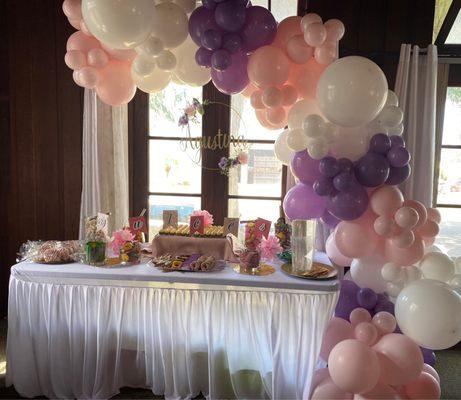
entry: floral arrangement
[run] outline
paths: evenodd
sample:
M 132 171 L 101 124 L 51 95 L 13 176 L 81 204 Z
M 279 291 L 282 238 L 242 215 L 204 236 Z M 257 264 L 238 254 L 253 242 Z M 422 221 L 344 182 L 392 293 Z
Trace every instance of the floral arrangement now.
M 228 176 L 230 172 L 231 169 L 238 166 L 239 165 L 244 165 L 248 163 L 248 155 L 247 153 L 242 151 L 234 158 L 230 158 L 222 157 L 219 162 L 218 165 L 221 174 Z
M 264 236 L 258 246 L 258 249 L 260 253 L 262 259 L 271 260 L 276 259 L 278 253 L 282 253 L 283 249 L 278 238 L 273 235 L 268 235 L 267 240 Z
M 188 106 L 184 109 L 184 113 L 180 117 L 178 121 L 178 125 L 182 127 L 188 126 L 191 121 L 197 124 L 198 120 L 198 115 L 204 115 L 205 111 L 204 110 L 204 106 L 209 104 L 209 100 L 205 100 L 201 103 L 197 98 L 193 98 L 192 103 L 187 105 Z
M 113 232 L 113 236 L 110 243 L 108 244 L 108 248 L 112 250 L 114 254 L 119 254 L 121 248 L 128 242 L 133 242 L 135 238 L 135 235 L 131 233 L 130 229 L 128 228 L 124 228 Z
M 204 218 L 204 227 L 212 226 L 214 221 L 213 215 L 206 210 L 196 210 L 191 213 L 191 216 L 203 216 Z
M 86 242 L 93 242 L 106 243 L 108 239 L 104 231 L 98 228 L 97 226 L 97 222 L 96 218 L 89 218 L 86 220 L 85 227 L 85 236 Z

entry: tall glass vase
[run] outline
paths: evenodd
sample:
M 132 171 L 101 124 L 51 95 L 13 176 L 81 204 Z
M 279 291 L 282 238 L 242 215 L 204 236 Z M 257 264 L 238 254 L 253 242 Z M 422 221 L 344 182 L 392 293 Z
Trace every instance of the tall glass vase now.
M 292 253 L 292 263 L 293 271 L 300 274 L 310 271 L 312 267 L 315 249 L 316 220 L 294 220 L 292 223 L 292 235 L 291 239 Z

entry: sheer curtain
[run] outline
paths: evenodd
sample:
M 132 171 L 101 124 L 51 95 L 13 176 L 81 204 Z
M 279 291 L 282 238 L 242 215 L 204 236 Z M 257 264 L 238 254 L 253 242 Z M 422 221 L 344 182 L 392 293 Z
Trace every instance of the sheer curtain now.
M 80 238 L 84 237 L 84 223 L 86 217 L 94 215 L 98 212 L 106 212 L 111 214 L 110 221 L 112 227 L 119 228 L 127 224 L 129 209 L 128 154 L 128 135 L 127 106 L 112 107 L 101 102 L 94 91 L 85 89 L 83 123 L 83 150 L 82 190 L 80 220 Z
M 426 55 L 421 54 L 421 49 L 417 46 L 402 43 L 395 87 L 395 91 L 399 98 L 400 106 L 404 112 L 404 123 L 405 129 L 403 135 L 412 156 L 411 162 L 412 172 L 410 177 L 402 186 L 405 197 L 421 201 L 427 206 L 432 206 L 432 199 L 434 183 L 435 152 L 436 146 L 436 133 L 437 63 L 437 48 L 433 45 L 428 46 Z

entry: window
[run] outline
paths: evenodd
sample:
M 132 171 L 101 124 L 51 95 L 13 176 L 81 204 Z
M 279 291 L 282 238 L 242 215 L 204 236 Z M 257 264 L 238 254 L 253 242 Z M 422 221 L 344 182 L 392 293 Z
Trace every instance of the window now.
M 440 233 L 436 243 L 443 246 L 451 256 L 461 256 L 461 244 L 459 240 L 461 233 L 461 119 L 461 87 L 448 87 L 446 97 L 441 145 L 439 160 L 438 183 L 435 202 L 442 215 L 442 221 Z

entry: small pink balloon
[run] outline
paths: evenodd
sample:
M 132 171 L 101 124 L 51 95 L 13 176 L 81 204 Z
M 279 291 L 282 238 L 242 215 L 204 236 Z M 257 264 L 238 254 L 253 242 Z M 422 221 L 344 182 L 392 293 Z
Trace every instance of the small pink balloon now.
M 338 58 L 337 46 L 336 43 L 329 42 L 325 42 L 324 44 L 315 48 L 314 56 L 316 61 L 320 64 L 326 65 L 330 64 Z
M 326 40 L 330 42 L 337 42 L 343 38 L 345 31 L 345 27 L 341 20 L 335 19 L 330 19 L 325 22 L 324 25 L 325 28 L 327 33 Z
M 404 198 L 401 192 L 398 188 L 394 186 L 390 186 L 386 185 L 374 191 L 370 197 L 370 207 L 377 215 L 392 216 L 402 206 Z
M 250 97 L 250 102 L 252 106 L 255 110 L 261 110 L 265 109 L 265 107 L 262 101 L 262 92 L 261 90 L 257 90 L 253 92 Z
M 424 225 L 421 226 L 417 228 L 416 232 L 421 236 L 425 238 L 431 238 L 437 236 L 439 232 L 439 227 L 437 223 L 433 221 L 429 220 L 427 220 Z
M 303 65 L 298 68 L 292 68 L 293 72 L 290 76 L 290 82 L 297 90 L 300 98 L 304 98 L 315 99 L 318 81 L 321 75 L 327 66 L 322 64 L 317 63 L 315 59 L 311 58 L 307 63 Z
M 361 394 L 357 394 L 354 396 L 354 400 L 372 400 L 377 399 L 396 400 L 400 400 L 407 397 L 402 397 L 393 387 L 380 383 L 378 383 L 373 389 L 368 392 Z
M 416 236 L 414 242 L 410 247 L 406 248 L 401 248 L 395 245 L 391 239 L 385 240 L 384 248 L 384 252 L 385 258 L 389 261 L 394 263 L 399 266 L 407 266 L 412 265 L 418 262 L 423 256 L 425 247 L 424 243 L 420 237 Z
M 415 236 L 413 232 L 410 230 L 406 230 L 396 235 L 391 238 L 393 244 L 398 247 L 401 248 L 409 248 L 413 244 L 415 240 Z
M 301 20 L 301 29 L 304 33 L 305 32 L 308 26 L 313 23 L 322 23 L 322 19 L 318 14 L 314 13 L 309 13 L 305 15 L 304 15 Z
M 323 336 L 322 347 L 321 345 L 320 356 L 324 361 L 327 361 L 330 353 L 333 348 L 340 342 L 344 340 L 354 338 L 354 333 L 351 324 L 347 321 L 341 318 L 333 317 L 328 324 Z
M 441 220 L 441 215 L 438 209 L 436 208 L 427 208 L 427 218 L 432 221 L 437 222 L 435 223 L 440 224 Z
M 301 27 L 301 22 L 302 18 L 299 16 L 292 16 L 286 18 L 279 23 L 277 27 L 277 31 L 276 36 L 272 44 L 284 50 L 289 40 L 294 36 L 302 34 Z
M 109 105 L 116 106 L 128 103 L 134 96 L 136 91 L 136 87 L 131 76 L 131 69 L 128 63 L 113 60 L 107 64 L 107 66 L 100 70 L 101 77 L 96 89 L 99 97 L 102 101 Z
M 78 70 L 74 70 L 72 76 L 74 81 L 78 86 L 83 87 L 84 87 L 83 83 L 80 81 L 79 76 Z
M 353 221 L 343 221 L 339 223 L 336 229 L 335 238 L 337 248 L 344 256 L 354 258 L 360 258 L 371 254 L 376 248 L 378 241 L 378 237 L 371 227 L 364 224 L 357 220 Z
M 381 373 L 380 382 L 394 386 L 405 384 L 417 378 L 421 373 L 423 365 L 423 358 L 420 347 L 412 340 L 403 334 L 390 333 L 383 336 L 372 348 L 378 353 L 379 362 L 381 367 Z
M 103 44 L 101 44 L 102 48 L 114 59 L 120 61 L 132 61 L 137 55 L 136 51 L 132 49 L 113 49 Z
M 282 105 L 285 107 L 288 107 L 292 105 L 296 102 L 298 98 L 298 94 L 296 88 L 291 85 L 283 85 L 281 89 L 283 97 Z
M 281 106 L 283 99 L 283 95 L 281 91 L 281 90 L 274 86 L 269 86 L 263 90 L 261 100 L 265 107 L 272 108 L 276 108 Z
M 82 13 L 81 9 L 82 7 L 81 2 L 82 4 L 81 0 L 64 0 L 62 7 L 64 13 L 69 19 L 76 20 L 81 20 L 82 18 Z
M 404 206 L 397 210 L 394 216 L 395 222 L 402 228 L 407 229 L 411 229 L 416 226 L 419 220 L 419 215 L 417 211 L 413 208 L 408 206 Z
M 366 322 L 361 322 L 355 326 L 354 333 L 356 339 L 360 341 L 369 346 L 375 344 L 378 338 L 378 331 L 376 327 L 372 323 Z
M 441 391 L 439 382 L 430 374 L 423 371 L 418 377 L 405 385 L 405 390 L 407 395 L 409 399 L 432 399 L 440 399 Z
M 276 108 L 270 108 L 266 110 L 266 118 L 269 123 L 275 126 L 286 126 L 287 122 L 287 116 L 285 111 L 283 107 L 278 107 Z
M 299 64 L 304 64 L 313 56 L 314 52 L 314 48 L 308 45 L 305 41 L 303 35 L 296 35 L 291 38 L 288 42 L 286 47 L 286 51 L 289 57 L 294 63 Z
M 99 48 L 95 48 L 97 49 L 92 49 L 88 52 L 87 57 L 88 65 L 92 66 L 96 68 L 102 68 L 106 66 L 109 61 L 109 57 L 105 51 Z
M 280 129 L 278 128 L 267 121 L 265 109 L 261 110 L 255 110 L 255 114 L 259 123 L 264 127 L 270 130 L 273 130 Z
M 100 75 L 97 69 L 96 68 L 87 66 L 82 68 L 78 70 L 78 79 L 82 84 L 85 88 L 91 89 L 95 88 L 98 84 L 100 80 Z
M 405 200 L 403 204 L 403 206 L 411 207 L 412 208 L 416 210 L 419 216 L 419 218 L 418 222 L 415 226 L 416 228 L 421 226 L 424 225 L 427 219 L 427 210 L 425 206 L 420 202 L 415 200 Z
M 83 20 L 79 19 L 69 19 L 68 17 L 68 21 L 72 27 L 78 30 L 80 30 L 81 24 Z
M 372 323 L 377 329 L 380 334 L 383 335 L 391 333 L 395 331 L 397 325 L 395 317 L 390 313 L 385 311 L 381 311 L 373 316 Z
M 436 379 L 439 384 L 440 384 L 440 379 L 439 375 L 435 369 L 431 366 L 425 363 L 424 362 L 422 371 L 431 375 Z
M 388 216 L 387 216 L 381 215 L 383 216 L 378 216 L 375 220 L 373 225 L 375 232 L 379 235 L 388 237 L 392 235 L 394 233 L 395 229 L 395 224 L 393 220 Z
M 312 400 L 343 400 L 352 399 L 354 394 L 348 393 L 341 389 L 335 384 L 331 378 L 328 378 L 314 387 L 312 394 L 310 398 Z
M 246 88 L 241 92 L 242 96 L 246 98 L 250 98 L 251 94 L 257 90 L 257 88 L 253 85 L 251 83 L 249 84 L 248 84 Z
M 426 247 L 428 247 L 434 244 L 435 243 L 435 239 L 437 238 L 434 237 L 423 237 L 423 241 Z
M 351 323 L 352 326 L 354 327 L 361 323 L 367 322 L 368 323 L 372 321 L 372 318 L 370 312 L 364 308 L 355 308 L 350 314 L 349 319 Z
M 328 366 L 331 378 L 336 385 L 345 392 L 352 393 L 364 393 L 375 387 L 378 382 L 380 375 L 380 370 L 379 361 L 376 352 L 368 346 L 358 340 L 348 339 L 337 344 L 332 350 L 328 359 Z
M 307 26 L 304 32 L 304 37 L 305 41 L 309 46 L 316 47 L 322 45 L 325 41 L 327 34 L 326 28 L 324 26 L 321 22 L 313 22 Z
M 72 34 L 68 39 L 66 47 L 66 51 L 75 50 L 79 50 L 86 54 L 90 50 L 96 48 L 100 48 L 100 44 L 98 40 L 92 37 L 85 35 L 82 31 L 77 31 Z
M 343 267 L 350 266 L 352 261 L 352 258 L 347 257 L 340 253 L 341 252 L 337 249 L 335 240 L 334 236 L 334 232 L 332 232 L 327 239 L 325 246 L 326 252 L 327 255 L 332 262 L 336 265 Z
M 75 70 L 82 68 L 87 65 L 86 64 L 86 59 L 85 55 L 82 51 L 76 50 L 69 50 L 65 55 L 64 60 L 66 64 L 70 69 Z
M 247 69 L 250 80 L 253 84 L 261 88 L 264 88 L 268 86 L 275 86 L 284 84 L 288 78 L 291 63 L 288 58 L 280 48 L 271 45 L 267 45 L 259 48 L 250 56 Z

